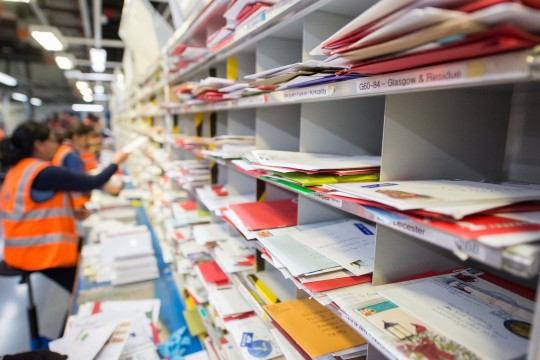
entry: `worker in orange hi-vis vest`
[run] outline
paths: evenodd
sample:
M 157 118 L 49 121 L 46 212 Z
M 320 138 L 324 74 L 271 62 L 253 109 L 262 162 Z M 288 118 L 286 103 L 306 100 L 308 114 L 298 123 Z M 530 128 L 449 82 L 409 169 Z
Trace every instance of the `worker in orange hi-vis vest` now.
M 9 168 L 0 192 L 0 214 L 1 224 L 4 234 L 4 260 L 10 267 L 41 272 L 71 292 L 73 286 L 78 258 L 78 242 L 79 236 L 76 232 L 73 206 L 68 194 L 72 191 L 87 192 L 104 185 L 117 170 L 119 165 L 127 158 L 128 154 L 121 152 L 116 153 L 110 165 L 97 175 L 91 176 L 53 165 L 50 161 L 56 152 L 58 145 L 53 132 L 43 124 L 32 122 L 27 122 L 18 126 L 11 137 L 3 140 L 0 144 L 0 159 L 3 165 Z
M 90 136 L 87 148 L 81 152 L 81 158 L 85 165 L 86 172 L 96 169 L 98 165 L 98 154 L 101 149 L 102 139 L 103 125 L 98 117 L 93 114 L 89 114 L 87 118 L 83 120 L 83 124 L 92 127 L 94 130 Z
M 81 173 L 86 173 L 85 167 L 80 155 L 81 151 L 88 147 L 89 138 L 94 130 L 91 126 L 80 124 L 76 124 L 67 131 L 66 138 L 58 148 L 52 160 L 53 165 L 58 166 L 65 167 Z M 73 192 L 72 191 L 71 196 L 77 217 L 83 218 L 89 214 L 84 209 L 84 205 L 90 198 L 89 193 Z

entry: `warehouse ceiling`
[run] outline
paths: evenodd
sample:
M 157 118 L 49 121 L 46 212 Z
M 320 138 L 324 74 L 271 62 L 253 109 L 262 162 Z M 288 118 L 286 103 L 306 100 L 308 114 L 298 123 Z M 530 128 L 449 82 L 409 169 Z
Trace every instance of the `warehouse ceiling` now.
M 107 52 L 107 66 L 104 73 L 112 74 L 115 68 L 121 66 L 123 54 L 123 45 L 118 36 L 118 32 L 124 0 L 32 0 L 28 3 L 0 0 L 0 71 L 16 77 L 19 82 L 16 91 L 25 93 L 31 97 L 38 97 L 46 104 L 57 104 L 82 102 L 80 95 L 74 86 L 75 80 L 66 78 L 63 70 L 59 69 L 55 62 L 53 53 L 46 51 L 29 36 L 28 26 L 33 25 L 48 25 L 58 28 L 69 44 L 66 52 L 74 55 L 76 62 L 75 69 L 85 73 L 93 72 L 90 65 L 89 49 L 94 46 L 97 37 L 102 39 L 102 46 Z M 169 19 L 167 1 L 151 1 L 155 9 Z M 110 93 L 110 82 L 103 82 L 106 93 Z M 94 14 L 98 14 L 97 21 L 94 21 Z

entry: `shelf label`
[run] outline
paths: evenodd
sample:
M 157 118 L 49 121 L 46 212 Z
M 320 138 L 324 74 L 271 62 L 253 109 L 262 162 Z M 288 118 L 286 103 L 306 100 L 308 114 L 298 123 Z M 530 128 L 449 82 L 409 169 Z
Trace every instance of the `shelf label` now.
M 256 28 L 262 25 L 266 20 L 266 14 L 267 13 L 263 12 L 262 13 L 235 30 L 233 36 L 233 41 L 236 41 L 243 37 L 247 34 L 254 30 Z
M 239 106 L 244 106 L 257 105 L 266 103 L 267 99 L 267 95 L 257 95 L 255 96 L 250 96 L 241 98 L 237 100 L 238 107 Z
M 281 0 L 275 4 L 266 12 L 267 16 L 267 20 L 268 20 L 278 15 L 291 7 L 296 4 L 300 2 L 300 0 Z
M 474 71 L 469 71 L 469 67 L 465 62 L 460 64 L 431 67 L 425 69 L 414 71 L 369 77 L 356 80 L 356 94 L 370 94 L 391 91 L 407 90 L 442 85 L 451 85 L 463 83 L 484 76 L 483 71 L 479 71 L 478 63 L 474 63 Z
M 486 252 L 485 248 L 481 244 L 476 241 L 472 240 L 456 239 L 453 245 L 453 251 L 456 256 L 460 257 L 460 259 L 465 260 L 469 255 L 479 260 L 487 260 Z
M 321 85 L 323 86 L 309 87 L 291 90 L 285 90 L 283 93 L 283 101 L 295 101 L 316 98 L 325 97 L 329 96 L 333 93 L 334 87 L 327 85 Z
M 312 196 L 316 198 L 316 200 L 329 204 L 335 207 L 341 208 L 343 204 L 342 200 L 328 197 L 329 196 L 326 196 L 322 193 L 313 193 Z

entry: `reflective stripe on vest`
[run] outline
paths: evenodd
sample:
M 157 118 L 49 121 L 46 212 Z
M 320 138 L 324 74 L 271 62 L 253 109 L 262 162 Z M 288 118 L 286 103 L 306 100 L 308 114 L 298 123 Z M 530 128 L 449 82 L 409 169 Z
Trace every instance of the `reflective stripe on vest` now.
M 1 217 L 7 220 L 18 221 L 31 220 L 35 220 L 44 218 L 49 217 L 68 217 L 73 215 L 73 211 L 68 208 L 52 208 L 48 209 L 42 209 L 34 210 L 30 213 L 18 212 L 10 212 L 0 211 Z
M 67 236 L 64 234 L 49 234 L 49 235 L 30 237 L 21 238 L 13 239 L 5 239 L 5 247 L 9 248 L 26 247 L 44 245 L 58 243 L 70 243 L 77 244 L 78 240 L 78 237 Z

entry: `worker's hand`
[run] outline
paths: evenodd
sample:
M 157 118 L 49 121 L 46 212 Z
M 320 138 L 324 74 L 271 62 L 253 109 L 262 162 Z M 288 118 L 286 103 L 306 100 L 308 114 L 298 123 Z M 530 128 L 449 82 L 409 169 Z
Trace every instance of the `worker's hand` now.
M 74 209 L 74 214 L 76 219 L 79 220 L 83 220 L 87 218 L 87 217 L 91 215 L 91 211 L 83 207 L 81 208 Z
M 110 183 L 106 183 L 103 187 L 103 190 L 108 193 L 112 195 L 117 196 L 120 192 L 122 189 L 122 187 Z
M 3 357 L 3 360 L 65 360 L 68 358 L 66 355 L 62 355 L 58 353 L 47 350 L 35 350 L 33 351 L 25 352 L 12 355 L 7 355 Z
M 129 155 L 129 153 L 120 151 L 118 151 L 114 156 L 112 162 L 113 163 L 117 165 L 119 165 L 123 163 L 127 158 Z

